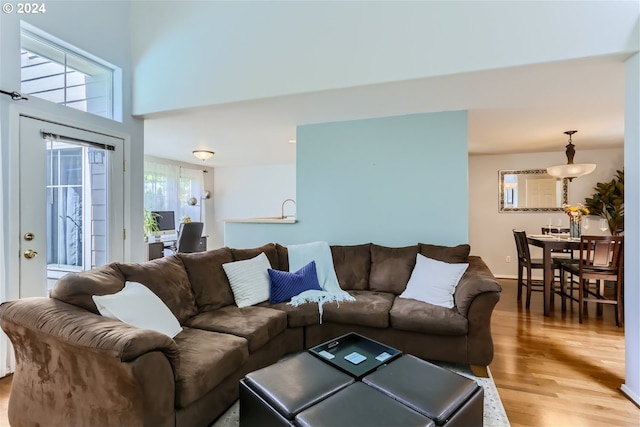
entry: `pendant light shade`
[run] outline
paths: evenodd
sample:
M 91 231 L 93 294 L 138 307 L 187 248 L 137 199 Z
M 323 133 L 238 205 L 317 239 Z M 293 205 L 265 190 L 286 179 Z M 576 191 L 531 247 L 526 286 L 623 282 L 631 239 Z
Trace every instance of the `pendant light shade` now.
M 562 179 L 566 178 L 570 181 L 575 178 L 591 173 L 595 170 L 596 166 L 595 164 L 574 164 L 573 160 L 575 153 L 575 147 L 572 143 L 572 135 L 576 133 L 576 130 L 563 132 L 570 136 L 566 147 L 567 165 L 552 166 L 547 168 L 547 173 L 555 178 Z

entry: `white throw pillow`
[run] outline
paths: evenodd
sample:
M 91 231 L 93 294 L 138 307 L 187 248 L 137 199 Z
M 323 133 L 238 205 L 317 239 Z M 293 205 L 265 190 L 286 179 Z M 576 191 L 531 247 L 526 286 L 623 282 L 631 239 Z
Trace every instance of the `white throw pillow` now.
M 269 299 L 270 295 L 270 281 L 268 271 L 271 267 L 270 263 L 265 253 L 263 252 L 259 255 L 251 259 L 222 264 L 230 283 L 236 304 L 239 307 L 251 306 Z
M 454 308 L 454 300 L 453 295 L 456 287 L 467 268 L 469 263 L 448 263 L 428 258 L 418 253 L 416 260 L 416 264 L 410 278 L 405 291 L 398 297 L 413 299 L 432 304 L 449 308 Z
M 172 338 L 182 331 L 180 324 L 178 320 L 160 298 L 144 285 L 137 282 L 127 282 L 122 290 L 114 294 L 98 296 L 93 294 L 92 298 L 102 316 L 121 321 L 140 328 L 154 330 Z

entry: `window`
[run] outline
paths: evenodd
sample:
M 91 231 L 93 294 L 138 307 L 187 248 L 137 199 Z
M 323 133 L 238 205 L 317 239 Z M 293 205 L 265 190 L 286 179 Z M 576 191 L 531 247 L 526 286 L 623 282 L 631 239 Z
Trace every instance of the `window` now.
M 21 30 L 21 91 L 26 94 L 110 119 L 114 119 L 114 68 L 106 65 L 85 55 L 62 46 L 47 39 L 42 35 L 36 34 L 23 26 Z
M 144 207 L 150 211 L 174 211 L 176 220 L 181 223 L 187 217 L 194 221 L 202 221 L 205 217 L 202 199 L 204 191 L 204 172 L 199 169 L 185 168 L 169 164 L 146 160 L 144 164 Z M 175 228 L 178 229 L 178 223 Z
M 107 263 L 107 198 L 108 188 L 106 175 L 108 168 L 108 150 L 97 146 L 80 145 L 52 140 L 49 136 L 44 136 L 47 143 L 47 202 L 46 206 L 47 236 L 47 265 L 49 278 L 59 278 L 61 273 L 86 270 Z

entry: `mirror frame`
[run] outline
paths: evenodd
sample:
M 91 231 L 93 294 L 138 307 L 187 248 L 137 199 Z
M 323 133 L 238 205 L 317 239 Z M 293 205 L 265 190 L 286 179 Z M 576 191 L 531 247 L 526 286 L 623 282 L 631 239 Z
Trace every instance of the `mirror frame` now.
M 508 212 L 540 212 L 561 211 L 563 210 L 562 206 L 558 207 L 521 208 L 512 208 L 504 206 L 504 175 L 544 174 L 548 175 L 546 169 L 530 169 L 526 170 L 499 170 L 499 213 Z M 568 179 L 563 179 L 562 204 L 568 204 Z

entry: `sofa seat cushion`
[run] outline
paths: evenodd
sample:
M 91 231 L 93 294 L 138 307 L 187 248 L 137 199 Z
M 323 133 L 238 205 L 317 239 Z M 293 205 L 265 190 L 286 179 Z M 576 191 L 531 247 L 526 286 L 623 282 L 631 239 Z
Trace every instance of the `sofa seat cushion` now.
M 198 329 L 184 328 L 182 332 L 176 336 L 174 340 L 179 349 L 181 363 L 175 372 L 175 403 L 177 408 L 183 408 L 200 398 L 215 387 L 245 364 L 249 357 L 247 340 L 233 335 L 225 334 Z
M 353 290 L 347 292 L 355 298 L 355 301 L 325 303 L 323 306 L 323 322 L 328 322 L 357 325 L 381 328 L 385 328 L 389 326 L 389 312 L 392 306 L 395 296 L 389 293 L 370 291 L 357 291 Z
M 282 311 L 287 315 L 287 325 L 289 328 L 293 328 L 319 324 L 319 312 L 317 303 L 304 303 L 295 307 L 286 302 L 271 304 L 267 301 L 257 305 L 261 307 L 266 307 Z
M 466 317 L 460 314 L 456 308 L 447 308 L 411 299 L 400 298 L 396 297 L 389 314 L 391 326 L 395 329 L 403 330 L 422 333 L 442 335 L 465 335 L 468 330 L 468 323 Z
M 186 326 L 212 331 L 231 334 L 244 338 L 248 341 L 249 352 L 253 353 L 275 337 L 287 329 L 287 315 L 282 311 L 264 307 L 252 306 L 240 308 L 236 306 L 227 306 L 218 309 L 201 313 L 188 320 Z

